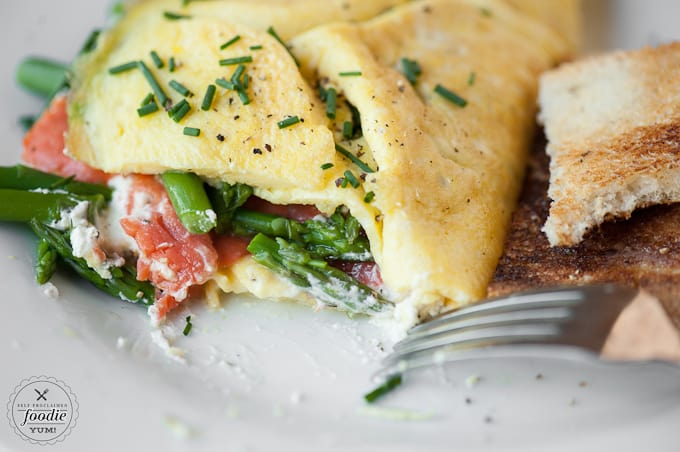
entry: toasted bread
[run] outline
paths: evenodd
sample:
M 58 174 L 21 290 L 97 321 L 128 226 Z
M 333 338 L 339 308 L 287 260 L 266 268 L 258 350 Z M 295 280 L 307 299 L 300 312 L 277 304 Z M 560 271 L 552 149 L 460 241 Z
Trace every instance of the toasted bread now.
M 577 285 L 601 282 L 614 282 L 639 287 L 660 300 L 678 329 L 680 329 L 680 204 L 654 206 L 636 211 L 629 220 L 608 222 L 596 230 L 590 231 L 579 245 L 571 248 L 551 247 L 541 229 L 546 219 L 550 202 L 547 195 L 548 185 L 548 158 L 544 152 L 545 144 L 543 137 L 538 137 L 530 162 L 528 174 L 518 208 L 514 214 L 504 253 L 496 270 L 494 279 L 488 290 L 488 295 L 493 297 L 530 289 L 558 285 Z
M 571 246 L 580 243 L 586 232 L 611 218 L 628 218 L 636 208 L 680 201 L 680 42 L 658 47 L 594 57 L 566 65 L 543 76 L 541 81 L 539 121 L 544 124 L 548 141 L 547 152 L 551 159 L 549 197 L 553 200 L 544 230 L 552 246 Z

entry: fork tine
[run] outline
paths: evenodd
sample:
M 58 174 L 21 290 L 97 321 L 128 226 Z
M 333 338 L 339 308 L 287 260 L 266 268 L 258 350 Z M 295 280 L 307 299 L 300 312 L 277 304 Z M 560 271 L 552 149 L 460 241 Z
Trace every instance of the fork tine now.
M 573 314 L 570 308 L 561 307 L 557 308 L 550 308 L 505 312 L 478 317 L 454 319 L 444 328 L 443 324 L 439 328 L 410 335 L 393 346 L 395 352 L 403 352 L 418 348 L 442 338 L 451 337 L 452 334 L 482 328 L 505 326 L 517 326 L 527 324 L 561 324 L 572 318 Z
M 461 309 L 444 314 L 422 324 L 416 326 L 409 331 L 409 335 L 419 334 L 439 328 L 443 325 L 447 325 L 454 319 L 458 320 L 474 316 L 487 315 L 503 312 L 525 309 L 550 307 L 571 306 L 584 302 L 585 297 L 584 292 L 577 287 L 532 291 L 489 300 L 475 305 L 467 306 Z
M 482 347 L 494 345 L 527 344 L 526 343 L 548 342 L 559 337 L 562 329 L 556 324 L 542 324 L 534 325 L 525 323 L 517 325 L 485 327 L 459 332 L 447 332 L 436 337 L 428 338 L 400 350 L 396 350 L 384 360 L 382 364 L 389 365 L 401 361 L 407 361 L 421 354 L 432 354 L 433 350 L 444 348 L 448 351 Z

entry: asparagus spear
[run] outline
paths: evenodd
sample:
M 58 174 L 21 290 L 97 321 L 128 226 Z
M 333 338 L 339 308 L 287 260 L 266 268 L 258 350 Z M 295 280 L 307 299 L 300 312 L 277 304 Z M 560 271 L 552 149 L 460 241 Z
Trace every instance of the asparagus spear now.
M 49 281 L 56 270 L 58 253 L 56 251 L 47 240 L 41 239 L 38 242 L 36 249 L 36 256 L 35 273 L 37 282 L 42 285 Z
M 26 223 L 35 218 L 46 221 L 58 219 L 62 211 L 73 208 L 79 203 L 83 201 L 88 201 L 93 212 L 101 207 L 105 201 L 103 195 L 81 196 L 77 196 L 66 193 L 38 192 L 34 192 L 22 190 L 0 189 L 0 221 L 19 222 Z
M 39 171 L 32 168 L 21 165 L 16 165 L 11 167 L 0 167 L 0 189 L 31 190 L 39 189 L 56 190 L 62 190 L 73 194 L 82 195 L 103 195 L 106 200 L 111 200 L 112 190 L 106 186 L 75 181 L 71 178 L 64 178 L 60 176 Z
M 274 215 L 239 209 L 234 213 L 233 224 L 234 233 L 245 235 L 252 233 L 261 233 L 271 237 L 280 237 L 300 243 L 317 258 L 326 258 L 350 261 L 372 261 L 368 240 L 360 234 L 360 224 L 355 218 L 350 216 L 346 218 L 338 211 L 327 220 L 310 220 L 301 222 Z
M 34 218 L 30 223 L 31 228 L 40 239 L 48 243 L 73 270 L 96 287 L 108 294 L 135 303 L 140 302 L 146 305 L 152 305 L 154 301 L 154 288 L 150 283 L 138 281 L 133 267 L 129 266 L 111 269 L 112 279 L 104 279 L 94 270 L 89 267 L 84 259 L 75 257 L 66 234 L 48 226 Z
M 18 83 L 23 87 L 34 94 L 45 98 L 49 98 L 62 87 L 69 69 L 68 65 L 48 59 L 36 57 L 28 57 L 19 64 L 16 75 Z
M 217 225 L 215 212 L 212 210 L 212 206 L 204 188 L 202 180 L 196 175 L 191 173 L 169 171 L 162 174 L 162 180 L 177 214 L 181 222 L 190 233 L 197 234 L 202 234 L 210 232 Z
M 319 300 L 328 305 L 352 312 L 364 314 L 380 312 L 389 307 L 390 303 L 383 299 L 379 294 L 343 272 L 330 266 L 323 260 L 315 259 L 305 250 L 295 243 L 289 242 L 282 238 L 272 239 L 263 234 L 257 234 L 248 246 L 248 251 L 252 254 L 255 261 L 288 279 L 295 284 L 303 288 Z
M 237 209 L 243 205 L 253 193 L 252 187 L 244 184 L 233 184 L 223 183 L 216 187 L 208 187 L 208 195 L 217 216 L 217 223 L 216 232 L 221 234 L 230 231 L 232 220 Z

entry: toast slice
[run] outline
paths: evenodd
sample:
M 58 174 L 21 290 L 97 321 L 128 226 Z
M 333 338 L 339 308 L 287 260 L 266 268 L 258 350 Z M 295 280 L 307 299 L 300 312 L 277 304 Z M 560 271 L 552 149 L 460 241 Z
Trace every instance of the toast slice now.
M 628 218 L 637 207 L 680 202 L 680 41 L 658 47 L 594 57 L 566 65 L 545 74 L 541 80 L 539 103 L 541 110 L 538 120 L 544 124 L 548 141 L 547 152 L 551 159 L 549 196 L 553 201 L 543 230 L 552 246 L 572 246 L 580 243 L 586 232 L 611 218 Z

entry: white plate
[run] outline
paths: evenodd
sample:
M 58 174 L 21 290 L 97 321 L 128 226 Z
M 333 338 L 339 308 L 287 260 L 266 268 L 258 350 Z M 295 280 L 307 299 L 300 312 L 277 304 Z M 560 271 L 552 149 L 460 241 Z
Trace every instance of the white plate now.
M 108 298 L 63 273 L 54 279 L 62 294 L 57 300 L 48 299 L 32 279 L 33 238 L 24 228 L 0 224 L 0 273 L 4 307 L 0 330 L 0 401 L 5 402 L 21 379 L 44 374 L 67 382 L 77 396 L 80 414 L 73 432 L 60 444 L 45 447 L 68 451 L 187 450 L 267 451 L 273 449 L 303 451 L 334 450 L 633 450 L 677 450 L 677 427 L 680 422 L 680 374 L 663 365 L 624 367 L 539 360 L 473 362 L 408 378 L 402 389 L 378 405 L 381 409 L 406 409 L 430 419 L 409 421 L 387 420 L 368 412 L 361 395 L 372 387 L 369 378 L 382 355 L 380 330 L 334 312 L 315 312 L 300 306 L 233 300 L 219 313 L 210 313 L 193 304 L 194 330 L 187 339 L 179 335 L 176 346 L 188 349 L 186 365 L 170 360 L 151 342 L 144 310 Z M 41 102 L 21 92 L 13 83 L 13 72 L 19 60 L 27 54 L 49 55 L 65 61 L 72 57 L 91 28 L 106 23 L 107 0 L 3 0 L 0 5 L 0 38 L 4 63 L 0 67 L 0 129 L 4 135 L 0 163 L 7 166 L 19 160 L 22 133 L 15 120 L 20 114 L 39 111 Z M 597 1 L 589 0 L 588 49 L 629 48 L 679 37 L 680 1 Z M 7 421 L 0 421 L 0 448 L 16 451 L 37 449 L 14 434 Z M 470 376 L 482 377 L 477 384 L 468 386 Z M 177 317 L 176 330 L 183 328 L 183 317 Z

